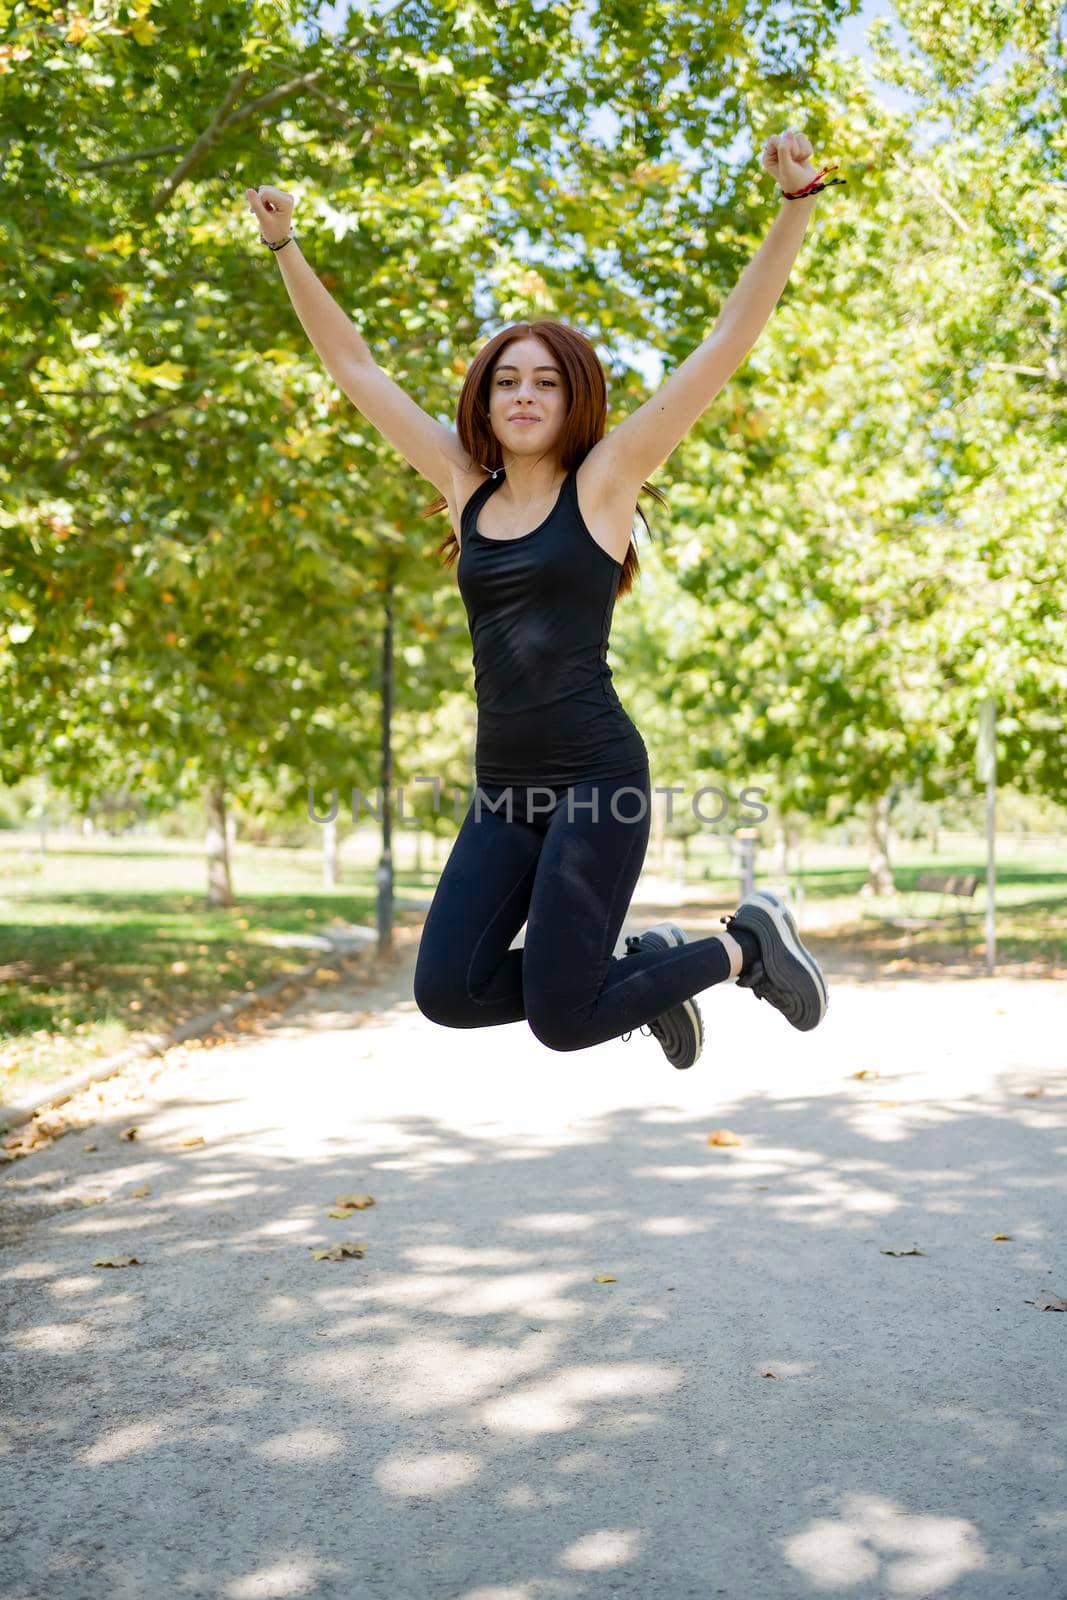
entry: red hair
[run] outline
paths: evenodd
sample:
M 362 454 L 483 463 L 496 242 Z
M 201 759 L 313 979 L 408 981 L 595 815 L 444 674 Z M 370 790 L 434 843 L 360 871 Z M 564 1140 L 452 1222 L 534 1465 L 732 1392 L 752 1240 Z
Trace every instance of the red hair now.
M 493 336 L 476 355 L 467 370 L 457 406 L 456 431 L 471 460 L 493 471 L 503 465 L 501 446 L 489 423 L 489 385 L 496 360 L 512 341 L 533 335 L 550 348 L 567 381 L 570 400 L 559 444 L 560 461 L 567 472 L 578 466 L 607 430 L 607 388 L 604 372 L 593 345 L 585 335 L 555 320 L 543 319 L 513 324 Z M 632 537 L 620 573 L 617 595 L 621 596 L 631 589 L 641 566 Z M 448 567 L 458 559 L 459 545 L 452 527 L 435 551 Z M 426 518 L 448 507 L 447 498 L 441 494 L 419 516 Z M 649 491 L 663 506 L 668 504 L 661 491 L 644 481 L 640 491 Z M 651 538 L 651 531 L 640 507 L 636 508 Z

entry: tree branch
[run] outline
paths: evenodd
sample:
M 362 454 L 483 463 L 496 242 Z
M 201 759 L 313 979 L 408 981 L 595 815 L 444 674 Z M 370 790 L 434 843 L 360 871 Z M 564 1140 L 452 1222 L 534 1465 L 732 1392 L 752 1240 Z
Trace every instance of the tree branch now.
M 252 69 L 248 68 L 237 74 L 231 82 L 222 103 L 206 128 L 194 142 L 186 154 L 164 181 L 149 203 L 149 213 L 154 215 L 163 208 L 187 174 L 219 139 L 231 120 L 230 111 L 237 97 L 252 75 Z
M 191 170 L 221 138 L 223 134 L 264 110 L 315 84 L 332 69 L 332 58 L 320 67 L 274 87 L 235 111 L 231 109 L 237 97 L 252 75 L 252 69 L 245 69 L 232 80 L 225 97 L 206 129 L 194 142 L 187 153 L 159 187 L 149 204 L 149 213 L 155 215 L 164 207 Z M 414 0 L 397 0 L 396 4 L 376 19 L 380 26 L 405 9 Z M 341 53 L 352 56 L 364 42 L 363 37 L 341 47 Z M 417 92 L 414 86 L 386 84 L 383 86 Z
M 164 145 L 150 149 L 116 155 L 96 161 L 77 162 L 74 167 L 74 171 L 96 171 L 112 166 L 156 159 L 180 152 L 183 148 L 181 142 Z

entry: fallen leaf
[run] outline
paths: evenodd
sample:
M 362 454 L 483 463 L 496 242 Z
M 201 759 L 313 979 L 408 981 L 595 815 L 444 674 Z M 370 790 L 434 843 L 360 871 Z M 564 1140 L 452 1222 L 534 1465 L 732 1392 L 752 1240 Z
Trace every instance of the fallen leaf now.
M 65 1117 L 60 1111 L 46 1111 L 39 1114 L 35 1120 L 38 1131 L 47 1137 L 52 1138 L 60 1135 L 66 1131 L 68 1125 Z
M 726 1128 L 714 1129 L 708 1136 L 707 1144 L 717 1146 L 740 1146 L 741 1140 L 737 1134 Z
M 1024 1097 L 1033 1098 L 1043 1097 L 1046 1093 L 1044 1086 L 1028 1090 L 1022 1092 Z
M 14 1160 L 47 1147 L 52 1143 L 51 1139 L 40 1132 L 35 1121 L 25 1124 L 19 1132 L 4 1139 L 4 1158 Z
M 875 1103 L 880 1107 L 887 1108 L 897 1107 L 902 1103 L 897 1100 L 880 1100 Z
M 113 1258 L 97 1258 L 92 1263 L 94 1267 L 112 1267 L 116 1268 L 127 1267 L 136 1264 L 143 1264 L 140 1259 L 132 1256 Z
M 777 1375 L 773 1371 L 768 1370 L 761 1375 L 764 1377 L 777 1379 Z
M 372 1195 L 356 1193 L 349 1195 L 343 1195 L 335 1197 L 335 1206 L 344 1207 L 351 1209 L 362 1209 L 376 1204 L 375 1199 Z
M 129 1198 L 143 1198 L 150 1194 L 150 1186 L 146 1183 L 135 1189 L 130 1192 Z
M 366 1250 L 366 1245 L 350 1241 L 344 1241 L 327 1248 L 321 1248 L 309 1247 L 314 1260 L 340 1260 L 347 1256 L 362 1258 Z
M 880 1252 L 892 1256 L 920 1256 L 926 1254 L 915 1246 L 910 1249 L 906 1250 L 882 1249 Z
M 93 1205 L 103 1203 L 108 1198 L 105 1194 L 98 1196 L 94 1196 L 82 1197 L 82 1205 Z
M 617 1280 L 614 1276 L 606 1274 L 595 1275 L 593 1281 L 600 1284 L 607 1283 L 615 1283 Z
M 177 1148 L 185 1148 L 205 1144 L 204 1136 L 197 1135 L 180 1141 Z
M 852 1077 L 857 1079 L 880 1078 L 881 1074 L 877 1069 L 860 1069 L 852 1074 Z
M 999 1233 L 992 1236 L 994 1241 L 1008 1241 L 1012 1240 L 1012 1236 L 1003 1233 Z
M 88 1152 L 95 1152 L 98 1147 L 94 1142 L 83 1146 L 83 1151 Z
M 1067 1312 L 1067 1300 L 1051 1295 L 1042 1295 L 1033 1301 L 1027 1300 L 1023 1303 L 1034 1305 L 1037 1310 Z
M 137 1138 L 138 1132 L 138 1127 L 132 1127 L 123 1131 L 119 1134 L 120 1139 L 129 1141 Z

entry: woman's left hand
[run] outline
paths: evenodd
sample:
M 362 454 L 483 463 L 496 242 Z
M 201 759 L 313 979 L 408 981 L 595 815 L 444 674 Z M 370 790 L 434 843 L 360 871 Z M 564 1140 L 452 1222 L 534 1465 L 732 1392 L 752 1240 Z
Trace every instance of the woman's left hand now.
M 806 135 L 797 130 L 789 129 L 779 135 L 771 136 L 767 141 L 762 154 L 762 165 L 778 182 L 783 192 L 794 193 L 811 183 L 817 175 L 817 169 L 811 159 L 813 153 L 811 144 Z

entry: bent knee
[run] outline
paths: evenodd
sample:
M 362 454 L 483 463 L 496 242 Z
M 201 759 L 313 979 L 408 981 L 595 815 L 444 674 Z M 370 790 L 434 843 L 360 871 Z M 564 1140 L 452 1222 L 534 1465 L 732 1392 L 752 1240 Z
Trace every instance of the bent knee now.
M 420 968 L 417 964 L 413 984 L 413 996 L 419 1012 L 429 1020 L 444 1026 L 452 1025 L 457 1008 L 455 987 L 447 982 L 443 973 Z
M 567 1052 L 584 1048 L 585 1042 L 581 1028 L 573 1013 L 561 1008 L 543 1006 L 527 1012 L 527 1021 L 531 1031 L 541 1044 L 554 1051 Z

